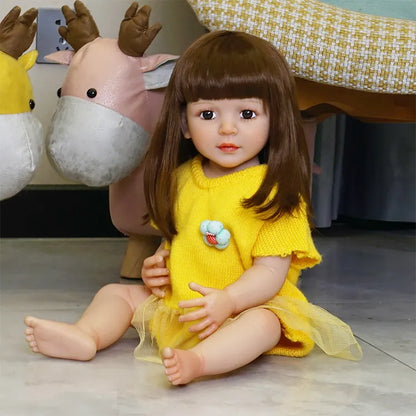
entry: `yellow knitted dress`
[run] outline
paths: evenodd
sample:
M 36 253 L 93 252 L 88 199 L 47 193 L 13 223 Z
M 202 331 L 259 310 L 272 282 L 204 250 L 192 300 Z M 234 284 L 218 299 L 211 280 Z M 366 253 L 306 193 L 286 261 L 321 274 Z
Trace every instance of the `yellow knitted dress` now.
M 287 279 L 277 295 L 261 307 L 272 310 L 278 317 L 282 326 L 282 336 L 278 344 L 267 353 L 299 357 L 306 355 L 312 350 L 315 341 L 327 354 L 352 359 L 360 359 L 361 351 L 348 326 L 326 311 L 307 302 L 306 298 L 295 285 L 301 270 L 319 263 L 321 258 L 314 245 L 304 209 L 300 207 L 293 215 L 287 215 L 276 221 L 264 221 L 251 210 L 245 209 L 241 206 L 242 199 L 252 196 L 261 184 L 267 169 L 266 165 L 259 165 L 218 178 L 208 178 L 204 175 L 201 158 L 197 157 L 178 168 L 178 196 L 175 214 L 176 225 L 178 232 L 171 244 L 168 265 L 170 272 L 171 286 L 166 289 L 166 295 L 163 300 L 152 296 L 137 309 L 132 321 L 139 333 L 140 343 L 135 351 L 135 357 L 159 362 L 159 352 L 165 347 L 188 349 L 200 342 L 197 334 L 191 333 L 187 329 L 194 323 L 180 323 L 177 318 L 185 312 L 178 307 L 178 301 L 202 296 L 189 289 L 188 284 L 192 281 L 208 287 L 221 289 L 238 280 L 244 271 L 251 266 L 254 258 L 264 256 L 291 256 L 292 260 Z M 225 325 L 239 316 L 226 320 Z

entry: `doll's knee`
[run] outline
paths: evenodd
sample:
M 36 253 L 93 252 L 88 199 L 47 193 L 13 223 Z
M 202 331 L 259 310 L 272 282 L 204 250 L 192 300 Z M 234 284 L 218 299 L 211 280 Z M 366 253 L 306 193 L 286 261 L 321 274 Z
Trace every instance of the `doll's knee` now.
M 142 285 L 136 284 L 132 285 L 128 284 L 111 283 L 104 286 L 97 292 L 96 297 L 100 298 L 115 297 L 119 298 L 125 301 L 130 307 L 134 311 L 140 303 L 142 303 L 151 293 L 149 289 Z
M 100 288 L 96 295 L 116 295 L 120 293 L 122 291 L 121 284 L 115 283 L 110 283 Z
M 128 287 L 128 285 L 124 285 L 116 283 L 111 283 L 104 286 L 96 293 L 95 298 L 95 299 L 110 298 L 115 298 L 113 297 L 121 298 L 125 300 L 130 303 L 129 301 L 130 299 L 130 293 L 129 295 L 130 290 Z
M 270 340 L 271 348 L 276 345 L 279 341 L 281 336 L 281 325 L 278 317 L 270 310 L 261 308 L 251 310 L 252 318 L 255 323 L 255 328 L 258 336 L 262 336 L 266 337 Z

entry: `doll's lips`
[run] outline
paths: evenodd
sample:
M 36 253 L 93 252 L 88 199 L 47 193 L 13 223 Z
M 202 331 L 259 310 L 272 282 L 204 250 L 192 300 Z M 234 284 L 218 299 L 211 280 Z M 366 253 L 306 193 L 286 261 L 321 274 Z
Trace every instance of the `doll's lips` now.
M 223 143 L 216 147 L 222 151 L 222 152 L 227 153 L 232 153 L 238 150 L 239 148 L 240 147 L 236 145 L 231 143 Z

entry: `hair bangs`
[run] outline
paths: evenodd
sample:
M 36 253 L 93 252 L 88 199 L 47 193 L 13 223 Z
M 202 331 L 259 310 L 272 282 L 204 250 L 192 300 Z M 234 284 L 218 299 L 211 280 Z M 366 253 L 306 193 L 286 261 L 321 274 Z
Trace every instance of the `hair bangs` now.
M 194 102 L 200 99 L 238 99 L 255 97 L 263 100 L 268 106 L 270 93 L 269 87 L 273 72 L 269 70 L 267 62 L 264 58 L 264 51 L 259 49 L 252 41 L 248 41 L 245 37 L 235 34 L 231 37 L 225 32 L 219 41 L 193 48 L 190 52 L 189 59 L 184 59 L 180 77 L 181 81 L 180 89 L 185 103 Z M 208 54 L 206 48 L 210 49 Z

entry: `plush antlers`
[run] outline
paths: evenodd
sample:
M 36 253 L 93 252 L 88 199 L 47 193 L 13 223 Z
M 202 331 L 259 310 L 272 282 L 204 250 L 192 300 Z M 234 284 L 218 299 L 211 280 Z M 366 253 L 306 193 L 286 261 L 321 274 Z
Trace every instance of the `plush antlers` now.
M 28 49 L 34 38 L 36 32 L 37 26 L 34 22 L 38 13 L 37 9 L 31 8 L 19 17 L 21 11 L 20 7 L 16 6 L 4 17 L 0 24 L 0 50 L 16 59 L 20 57 L 26 49 Z
M 155 24 L 149 28 L 149 18 L 151 10 L 150 6 L 145 5 L 139 9 L 138 2 L 133 2 L 126 12 L 120 26 L 118 44 L 121 51 L 127 55 L 137 57 L 142 56 L 161 28 L 160 24 Z M 76 53 L 81 47 L 99 37 L 99 31 L 91 14 L 84 4 L 79 0 L 74 3 L 75 12 L 67 6 L 63 6 L 62 11 L 66 20 L 66 26 L 62 26 L 58 29 L 59 33 L 73 48 Z
M 59 27 L 58 31 L 61 36 L 71 45 L 75 52 L 79 50 L 81 47 L 99 37 L 99 31 L 93 18 L 90 12 L 81 1 L 78 0 L 74 2 L 75 13 L 69 6 L 65 5 L 61 9 L 66 21 L 66 26 Z
M 151 11 L 151 7 L 147 5 L 143 6 L 138 11 L 138 3 L 134 1 L 125 14 L 125 17 L 121 23 L 120 28 L 118 42 L 120 50 L 127 55 L 137 57 L 142 56 L 157 34 L 163 25 L 157 23 L 149 28 L 149 18 Z

